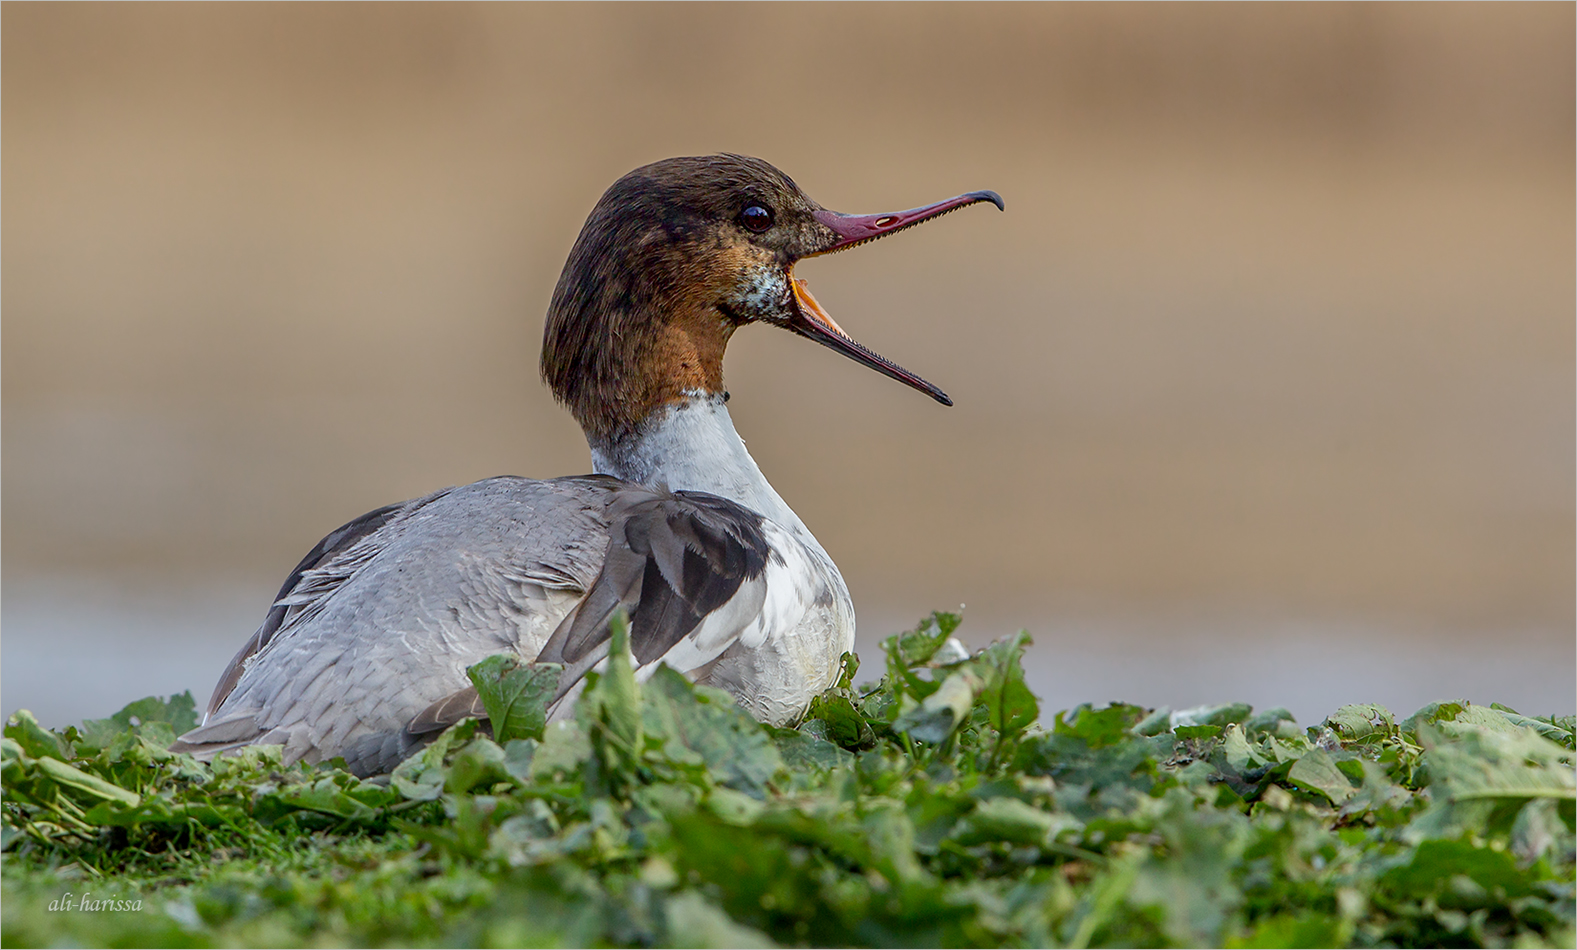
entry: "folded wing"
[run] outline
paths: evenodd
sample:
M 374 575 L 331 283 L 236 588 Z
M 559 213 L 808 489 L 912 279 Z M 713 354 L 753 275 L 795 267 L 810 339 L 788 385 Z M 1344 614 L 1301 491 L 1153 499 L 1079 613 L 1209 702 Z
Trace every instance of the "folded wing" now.
M 649 675 L 660 662 L 689 673 L 707 669 L 727 652 L 794 628 L 803 610 L 802 598 L 787 595 L 782 530 L 754 512 L 711 494 L 647 489 L 601 476 L 555 480 L 493 479 L 371 512 L 326 536 L 291 573 L 262 624 L 219 679 L 202 726 L 182 736 L 172 748 L 206 757 L 247 744 L 282 743 L 288 759 L 318 761 L 343 755 L 353 772 L 385 772 L 455 721 L 486 715 L 464 669 L 496 652 L 565 665 L 556 702 L 566 710 L 584 675 L 608 655 L 608 620 L 621 608 L 631 617 L 631 646 L 639 677 Z

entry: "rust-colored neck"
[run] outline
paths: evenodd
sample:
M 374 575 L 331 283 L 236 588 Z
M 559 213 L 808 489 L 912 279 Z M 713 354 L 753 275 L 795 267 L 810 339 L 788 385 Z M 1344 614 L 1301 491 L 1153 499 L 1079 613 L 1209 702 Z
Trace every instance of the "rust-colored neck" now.
M 603 241 L 585 241 L 583 235 L 562 275 L 549 312 L 541 363 L 544 378 L 593 441 L 608 442 L 633 432 L 655 410 L 697 392 L 722 392 L 722 360 L 734 326 L 717 306 L 717 289 L 709 275 L 727 273 L 713 258 L 727 252 L 720 248 L 700 255 L 689 242 L 674 244 L 642 234 L 624 242 L 620 253 L 607 253 Z

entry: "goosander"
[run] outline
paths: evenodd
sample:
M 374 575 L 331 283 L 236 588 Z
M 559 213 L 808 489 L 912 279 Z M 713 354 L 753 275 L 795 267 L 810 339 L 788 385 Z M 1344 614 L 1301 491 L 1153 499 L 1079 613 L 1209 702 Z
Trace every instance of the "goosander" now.
M 848 588 L 827 552 L 764 477 L 732 425 L 722 378 L 723 351 L 736 328 L 755 322 L 771 324 L 816 341 L 951 406 L 942 390 L 855 342 L 819 305 L 792 269 L 796 261 L 857 246 L 973 203 L 1004 204 L 993 191 L 972 192 L 926 206 L 891 214 L 847 215 L 825 210 L 773 165 L 757 158 L 725 154 L 664 160 L 636 169 L 615 182 L 592 208 L 555 287 L 545 325 L 540 374 L 584 430 L 596 474 L 543 480 L 499 476 L 372 511 L 327 534 L 290 573 L 262 624 L 222 673 L 201 723 L 171 747 L 205 758 L 250 744 L 282 744 L 286 762 L 343 759 L 358 776 L 387 772 L 463 716 L 486 717 L 465 669 L 494 653 L 564 665 L 553 715 L 563 717 L 587 671 L 606 661 L 613 613 L 628 611 L 632 659 L 639 681 L 665 663 L 694 681 L 724 689 L 758 719 L 775 725 L 793 721 L 832 681 L 855 637 L 855 614 Z

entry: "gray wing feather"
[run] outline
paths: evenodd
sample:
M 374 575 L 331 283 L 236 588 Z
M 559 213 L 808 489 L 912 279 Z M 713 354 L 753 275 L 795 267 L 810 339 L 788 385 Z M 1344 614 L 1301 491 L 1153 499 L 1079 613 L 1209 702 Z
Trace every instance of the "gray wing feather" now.
M 342 527 L 319 543 L 288 579 L 266 621 L 221 678 L 204 725 L 180 737 L 172 749 L 207 756 L 253 742 L 282 742 L 288 760 L 340 757 L 358 774 L 386 771 L 447 726 L 468 716 L 486 717 L 464 668 L 498 652 L 563 665 L 558 702 L 608 653 L 608 620 L 620 607 L 631 613 L 631 649 L 641 667 L 652 666 L 714 615 L 735 629 L 760 610 L 768 550 L 760 515 L 713 495 L 649 490 L 599 475 L 546 481 L 499 477 L 379 510 Z M 720 653 L 731 641 L 723 635 L 702 653 Z
M 282 624 L 290 605 L 287 600 L 303 579 L 305 573 L 321 564 L 332 560 L 405 510 L 431 500 L 437 494 L 406 503 L 387 506 L 368 513 L 344 525 L 327 535 L 301 560 L 285 581 L 263 623 L 227 666 L 213 692 L 205 713 L 205 720 L 212 716 L 236 684 L 248 659 L 268 644 Z
M 205 725 L 182 736 L 172 748 L 205 756 L 250 742 L 284 742 L 287 752 L 313 761 L 342 754 L 354 771 L 387 770 L 421 742 L 404 728 L 422 709 L 467 685 L 464 668 L 494 653 L 513 652 L 530 660 L 599 573 L 607 543 L 606 516 L 609 498 L 622 483 L 592 476 L 542 481 L 503 477 L 449 490 L 367 515 L 325 538 L 297 568 L 271 613 L 284 609 L 271 631 L 253 637 L 221 681 Z
M 583 599 L 565 616 L 536 659 L 565 665 L 550 707 L 557 707 L 577 692 L 584 675 L 607 657 L 609 647 L 608 621 L 621 607 L 631 615 L 631 652 L 642 668 L 656 664 L 674 644 L 697 633 L 702 621 L 727 604 L 748 621 L 761 609 L 763 568 L 769 554 L 759 515 L 718 497 L 700 493 L 656 491 L 626 484 L 609 500 L 607 548 L 601 571 Z M 486 711 L 473 687 L 467 687 L 430 705 L 414 718 L 406 730 L 413 735 L 429 735 L 467 717 L 486 718 Z M 725 639 L 714 645 L 718 654 L 732 642 Z

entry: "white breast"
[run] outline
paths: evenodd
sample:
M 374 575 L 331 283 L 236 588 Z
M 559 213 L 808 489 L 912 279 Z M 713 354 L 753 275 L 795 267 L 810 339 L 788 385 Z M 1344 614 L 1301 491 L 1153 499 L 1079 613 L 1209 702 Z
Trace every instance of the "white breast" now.
M 833 684 L 842 654 L 853 649 L 855 626 L 853 603 L 840 572 L 814 536 L 766 480 L 737 433 L 721 396 L 696 392 L 689 400 L 666 408 L 647 420 L 637 437 L 612 445 L 591 444 L 596 472 L 656 488 L 707 492 L 729 499 L 766 517 L 765 531 L 772 551 L 762 585 L 752 585 L 707 617 L 691 641 L 665 658 L 669 665 L 692 674 L 698 682 L 729 690 L 758 718 L 778 725 L 799 715 L 811 698 Z M 720 656 L 716 650 L 727 638 L 734 641 Z

